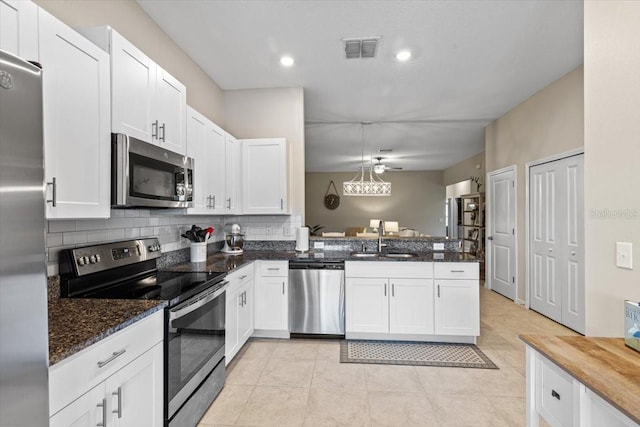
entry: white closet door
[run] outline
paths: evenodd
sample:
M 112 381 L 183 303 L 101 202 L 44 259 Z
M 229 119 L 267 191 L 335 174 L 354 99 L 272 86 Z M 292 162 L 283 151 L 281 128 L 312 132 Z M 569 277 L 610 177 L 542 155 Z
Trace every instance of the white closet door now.
M 490 263 L 488 267 L 489 277 L 489 287 L 493 290 L 512 300 L 516 298 L 515 269 L 516 256 L 515 237 L 515 171 L 511 169 L 494 175 L 489 175 L 489 239 Z
M 531 308 L 579 332 L 584 332 L 584 220 L 583 155 L 578 155 L 535 166 L 530 169 L 530 304 Z

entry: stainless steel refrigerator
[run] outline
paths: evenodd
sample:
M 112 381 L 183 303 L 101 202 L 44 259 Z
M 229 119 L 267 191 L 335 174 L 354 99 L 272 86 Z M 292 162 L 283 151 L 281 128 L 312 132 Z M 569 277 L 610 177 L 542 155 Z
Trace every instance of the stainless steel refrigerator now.
M 0 49 L 0 427 L 48 426 L 48 339 L 47 286 L 45 252 L 45 225 L 41 70 L 37 67 Z

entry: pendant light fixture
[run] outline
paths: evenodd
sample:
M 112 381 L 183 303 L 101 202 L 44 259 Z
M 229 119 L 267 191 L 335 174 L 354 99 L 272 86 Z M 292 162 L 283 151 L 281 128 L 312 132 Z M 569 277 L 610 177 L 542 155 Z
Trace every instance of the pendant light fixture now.
M 390 196 L 391 192 L 391 183 L 383 180 L 379 178 L 375 179 L 373 172 L 373 163 L 368 169 L 368 178 L 365 171 L 364 154 L 364 126 L 372 124 L 370 122 L 361 122 L 361 137 L 362 141 L 361 156 L 361 163 L 360 170 L 352 180 L 343 182 L 343 194 L 346 196 Z

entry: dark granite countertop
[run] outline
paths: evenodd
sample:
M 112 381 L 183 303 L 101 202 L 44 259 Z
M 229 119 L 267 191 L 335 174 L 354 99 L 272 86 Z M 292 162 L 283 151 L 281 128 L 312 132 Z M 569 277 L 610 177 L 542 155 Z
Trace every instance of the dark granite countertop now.
M 457 252 L 415 252 L 418 256 L 411 258 L 392 258 L 382 257 L 362 258 L 354 257 L 347 251 L 314 251 L 302 253 L 291 251 L 262 251 L 258 250 L 252 251 L 245 250 L 241 255 L 233 255 L 225 254 L 221 252 L 208 256 L 207 261 L 202 263 L 193 263 L 187 262 L 166 266 L 161 270 L 168 271 L 190 271 L 194 272 L 209 271 L 224 271 L 228 272 L 254 261 L 259 260 L 270 260 L 281 261 L 313 259 L 356 261 L 405 262 L 479 262 L 478 258 L 469 254 Z
M 49 365 L 51 366 L 99 341 L 163 308 L 167 304 L 162 301 L 133 300 L 91 299 L 81 299 L 59 298 L 59 283 L 57 278 L 49 278 L 49 297 L 48 308 L 49 330 Z

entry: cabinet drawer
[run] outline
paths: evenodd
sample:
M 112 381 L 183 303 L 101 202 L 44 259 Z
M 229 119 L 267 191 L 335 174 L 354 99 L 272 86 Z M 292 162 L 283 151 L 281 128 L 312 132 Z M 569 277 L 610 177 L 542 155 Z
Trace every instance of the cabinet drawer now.
M 536 359 L 537 366 L 536 391 L 536 409 L 545 419 L 550 421 L 552 425 L 557 425 L 565 427 L 569 427 L 573 426 L 573 378 L 549 360 L 538 354 Z
M 233 272 L 227 276 L 227 280 L 229 283 L 227 290 L 227 294 L 229 295 L 238 290 L 242 286 L 249 281 L 254 279 L 254 261 L 253 263 L 248 264 Z
M 160 310 L 148 317 L 108 337 L 51 367 L 49 371 L 49 411 L 50 417 L 77 398 L 104 380 L 155 345 L 163 340 L 164 328 L 164 310 Z
M 441 263 L 437 261 L 434 265 L 434 278 L 453 279 L 479 279 L 479 263 L 473 262 L 447 263 L 449 262 Z
M 380 278 L 433 278 L 433 263 L 427 262 L 404 262 L 382 261 L 347 261 L 345 264 L 345 277 Z
M 259 272 L 260 276 L 272 276 L 283 277 L 288 276 L 288 261 L 260 261 Z

